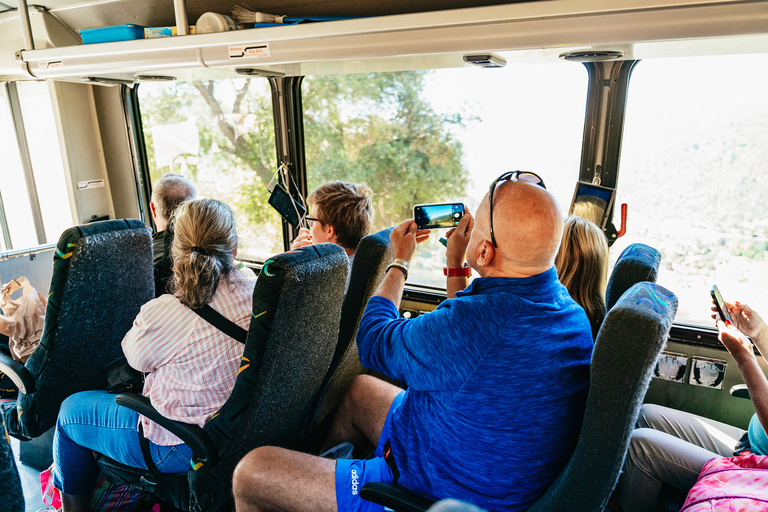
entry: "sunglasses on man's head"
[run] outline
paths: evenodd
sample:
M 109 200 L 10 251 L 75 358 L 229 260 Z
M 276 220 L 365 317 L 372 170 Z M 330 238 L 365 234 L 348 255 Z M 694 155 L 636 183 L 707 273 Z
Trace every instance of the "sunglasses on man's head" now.
M 533 172 L 523 171 L 515 170 L 517 171 L 512 171 L 506 172 L 493 181 L 489 188 L 490 227 L 491 240 L 494 248 L 498 248 L 495 238 L 493 227 L 493 197 L 494 191 L 498 183 L 505 181 L 523 181 L 540 186 L 546 190 L 546 187 L 542 178 Z

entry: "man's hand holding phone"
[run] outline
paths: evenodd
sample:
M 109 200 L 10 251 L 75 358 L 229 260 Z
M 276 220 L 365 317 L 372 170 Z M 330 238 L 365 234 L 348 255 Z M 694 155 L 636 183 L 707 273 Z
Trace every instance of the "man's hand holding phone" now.
M 418 229 L 414 219 L 408 219 L 393 229 L 390 236 L 390 241 L 394 258 L 410 261 L 415 251 L 416 245 L 424 241 L 429 237 L 430 229 Z
M 446 248 L 446 266 L 449 268 L 461 268 L 464 263 L 466 255 L 466 251 L 472 231 L 474 227 L 474 220 L 471 214 L 465 209 L 464 213 L 458 225 L 450 230 L 446 234 L 447 241 Z

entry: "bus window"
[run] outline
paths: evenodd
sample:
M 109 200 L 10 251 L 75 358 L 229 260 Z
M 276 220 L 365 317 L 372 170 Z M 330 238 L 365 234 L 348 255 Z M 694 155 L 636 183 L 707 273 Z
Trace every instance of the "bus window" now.
M 412 216 L 413 204 L 463 201 L 473 214 L 493 180 L 505 171 L 518 169 L 533 171 L 540 175 L 566 212 L 578 174 L 587 90 L 587 73 L 583 66 L 558 62 L 551 65 L 521 65 L 497 69 L 460 68 L 439 70 L 308 77 L 303 84 L 304 126 L 309 191 L 328 180 L 365 181 L 374 192 L 374 231 L 395 225 Z M 446 287 L 443 272 L 445 248 L 437 241 L 446 230 L 435 230 L 429 241 L 420 245 L 412 262 L 409 284 L 440 288 Z
M 35 81 L 17 82 L 20 105 L 30 156 L 47 242 L 56 243 L 62 232 L 74 225 L 70 213 L 70 206 L 56 126 L 49 90 L 49 83 Z
M 139 100 L 151 179 L 156 182 L 163 174 L 171 172 L 184 175 L 196 185 L 199 195 L 220 200 L 228 204 L 235 213 L 240 244 L 238 257 L 262 261 L 274 253 L 283 251 L 281 218 L 267 203 L 269 194 L 266 188 L 277 168 L 271 92 L 267 79 L 233 79 L 183 82 L 143 83 L 139 88 Z
M 676 293 L 680 302 L 676 318 L 678 322 L 711 325 L 709 289 L 716 283 L 727 301 L 744 301 L 759 311 L 768 311 L 768 173 L 768 100 L 765 93 L 768 82 L 768 54 L 642 61 L 631 76 L 623 141 L 617 203 L 628 203 L 628 233 L 611 248 L 613 259 L 628 243 L 641 242 L 656 247 L 663 254 L 658 282 Z
M 2 166 L 3 170 L 0 182 L 0 195 L 2 199 L 3 217 L 7 224 L 3 226 L 2 246 L 3 250 L 18 249 L 23 249 L 39 245 L 21 157 L 15 124 L 12 116 L 8 93 L 7 84 L 0 84 L 0 154 L 3 158 Z

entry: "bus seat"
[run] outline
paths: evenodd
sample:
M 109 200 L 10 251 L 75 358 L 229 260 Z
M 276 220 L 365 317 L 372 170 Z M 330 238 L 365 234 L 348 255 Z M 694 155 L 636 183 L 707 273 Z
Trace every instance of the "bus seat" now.
M 389 240 L 391 229 L 386 229 L 362 238 L 354 256 L 348 289 L 342 305 L 338 341 L 330 367 L 313 403 L 307 428 L 307 434 L 315 429 L 335 408 L 339 403 L 355 377 L 364 371 L 359 359 L 355 337 L 363 313 L 369 299 L 384 278 L 386 267 L 392 260 L 392 253 Z
M 635 425 L 655 362 L 666 343 L 677 308 L 677 298 L 673 293 L 653 283 L 643 282 L 632 286 L 608 312 L 597 337 L 591 363 L 590 388 L 581 432 L 573 455 L 554 483 L 530 508 L 528 512 L 581 511 L 603 511 L 617 481 L 628 448 L 630 435 Z M 413 512 L 427 509 L 423 506 L 413 506 L 408 498 L 402 498 L 403 493 L 425 500 L 407 491 L 382 484 L 366 484 L 359 493 L 364 499 L 382 504 L 399 512 L 404 511 Z
M 156 298 L 166 293 L 172 293 L 170 283 L 173 273 L 173 263 L 170 251 L 173 242 L 175 218 L 172 217 L 168 222 L 165 230 L 163 239 L 164 245 L 163 255 L 154 262 L 154 272 L 155 292 Z
M 623 294 L 627 290 L 635 284 L 643 281 L 656 282 L 661 258 L 660 252 L 646 244 L 634 243 L 625 248 L 620 255 L 615 264 L 608 282 L 606 292 L 606 311 L 610 310 Z
M 267 445 L 293 448 L 303 435 L 312 402 L 325 376 L 337 343 L 339 322 L 349 260 L 341 247 L 328 243 L 308 246 L 274 256 L 264 264 L 254 289 L 252 318 L 240 368 L 232 394 L 224 405 L 203 428 L 166 419 L 153 409 L 147 398 L 129 393 L 118 395 L 118 402 L 148 417 L 181 438 L 192 450 L 195 456 L 192 470 L 185 474 L 166 475 L 127 467 L 99 454 L 97 459 L 103 473 L 115 484 L 127 483 L 152 493 L 181 509 L 196 512 L 232 509 L 232 476 L 236 465 L 248 452 L 260 446 Z
M 484 510 L 469 503 L 448 498 L 434 503 L 433 505 L 428 508 L 428 512 L 481 512 Z
M 0 504 L 2 504 L 1 510 L 9 512 L 24 512 L 25 508 L 25 503 L 18 471 L 8 438 L 3 435 L 0 438 Z
M 53 259 L 53 273 L 43 333 L 38 347 L 24 365 L 0 351 L 0 370 L 8 375 L 19 388 L 18 400 L 3 403 L 2 407 L 7 433 L 21 440 L 28 440 L 38 437 L 55 425 L 61 402 L 70 395 L 80 391 L 106 389 L 106 363 L 122 355 L 121 341 L 130 328 L 142 305 L 154 297 L 152 265 L 151 230 L 143 221 L 129 219 L 104 221 L 70 228 L 61 235 Z

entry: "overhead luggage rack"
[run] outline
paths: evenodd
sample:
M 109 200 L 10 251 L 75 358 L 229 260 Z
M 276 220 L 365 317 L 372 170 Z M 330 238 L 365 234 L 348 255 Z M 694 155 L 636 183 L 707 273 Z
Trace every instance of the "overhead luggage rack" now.
M 255 69 L 254 74 L 296 75 L 387 70 L 395 65 L 415 69 L 466 66 L 461 57 L 466 53 L 503 52 L 506 60 L 551 60 L 568 51 L 601 50 L 622 51 L 625 59 L 706 53 L 768 52 L 768 3 L 738 0 L 728 2 L 666 0 L 652 6 L 637 0 L 602 8 L 587 0 L 558 0 L 551 2 L 521 3 L 506 5 L 270 27 L 146 40 L 139 40 L 17 52 L 17 60 L 25 65 L 33 77 L 79 80 L 83 77 L 108 77 L 135 82 L 135 75 L 171 75 L 180 79 L 200 77 L 236 76 L 236 69 Z M 659 11 L 664 11 L 663 22 L 659 21 Z

